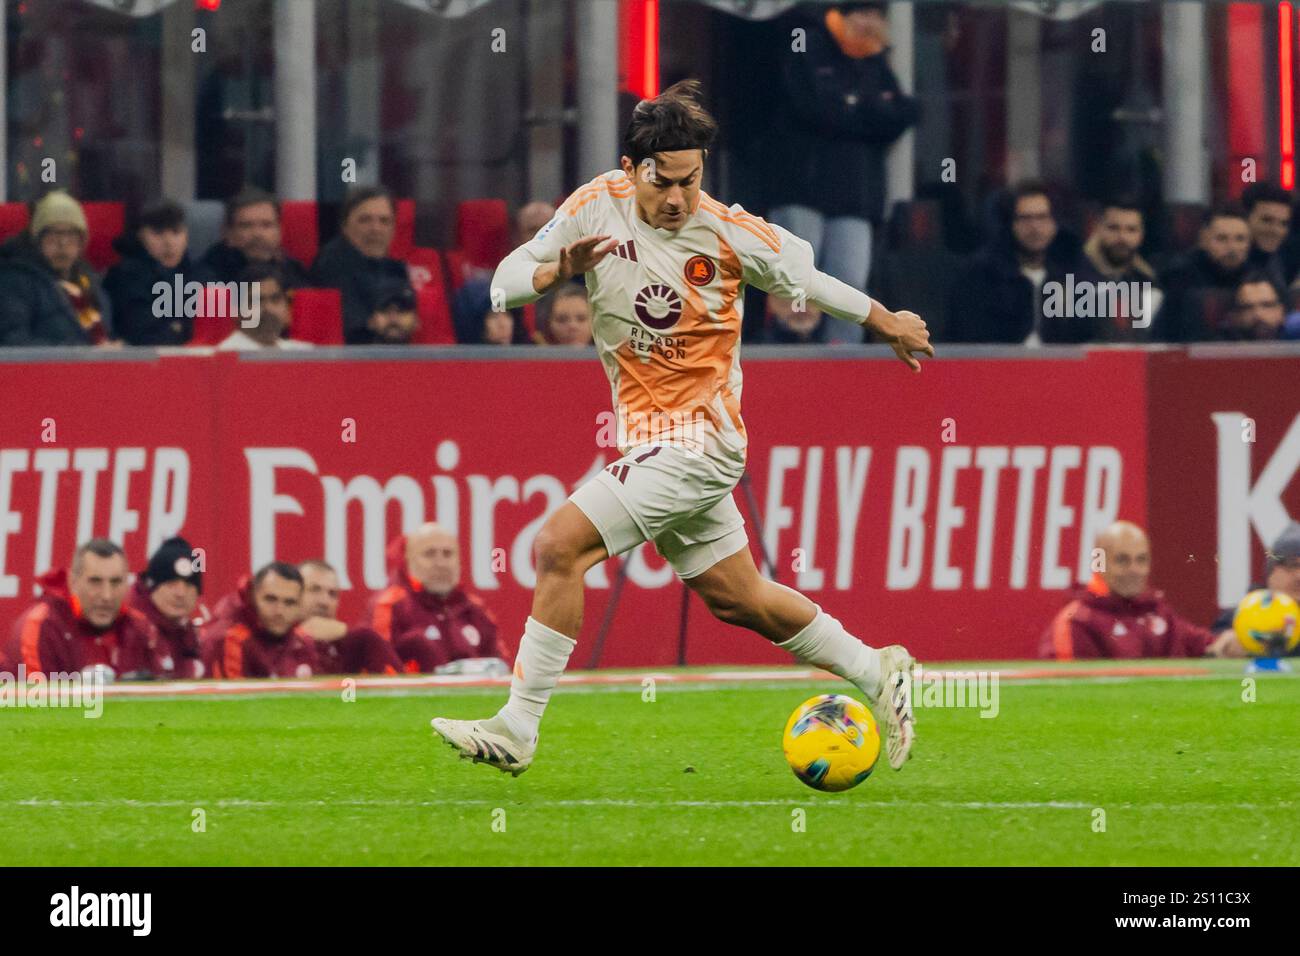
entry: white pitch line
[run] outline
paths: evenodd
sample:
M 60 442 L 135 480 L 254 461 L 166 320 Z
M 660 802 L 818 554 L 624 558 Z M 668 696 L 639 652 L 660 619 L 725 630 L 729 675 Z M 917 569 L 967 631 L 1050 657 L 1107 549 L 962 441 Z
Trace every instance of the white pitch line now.
M 261 699 L 284 699 L 303 696 L 316 697 L 341 696 L 341 688 L 326 687 L 294 690 L 261 687 L 209 695 L 200 695 L 170 692 L 159 686 L 158 692 L 147 695 L 122 695 L 105 698 L 105 704 L 123 701 L 243 701 Z M 811 672 L 809 676 L 796 679 L 775 679 L 768 677 L 758 681 L 712 680 L 687 683 L 656 682 L 657 695 L 715 691 L 721 688 L 741 690 L 785 690 L 798 683 L 839 685 L 852 694 L 853 689 L 834 675 Z M 435 697 L 445 699 L 452 696 L 487 696 L 508 690 L 508 683 L 500 686 L 475 685 L 466 687 L 421 685 L 404 687 L 399 685 L 359 686 L 354 691 L 356 697 Z M 1014 687 L 1053 686 L 1080 686 L 1084 684 L 1124 684 L 1143 681 L 1180 682 L 1237 678 L 1231 674 L 1090 677 L 1086 679 L 1054 677 L 1019 678 L 1007 683 Z M 641 683 L 605 683 L 601 684 L 561 684 L 556 694 L 640 694 L 643 690 Z
M 941 809 L 993 810 L 1046 809 L 1090 810 L 1098 807 L 1122 810 L 1222 810 L 1225 804 L 1192 802 L 1184 803 L 1121 803 L 1066 801 L 961 801 L 896 799 L 880 801 L 847 797 L 838 801 L 786 799 L 782 800 L 628 800 L 608 798 L 528 801 L 503 797 L 499 799 L 421 800 L 339 800 L 266 801 L 236 799 L 181 801 L 104 800 L 94 801 L 73 801 L 30 799 L 13 801 L 10 806 L 41 809 L 156 808 L 282 809 L 308 807 L 395 808 L 456 808 L 478 806 L 498 807 L 505 803 L 524 809 L 540 808 L 597 807 L 640 809 L 689 808 L 708 809 L 727 809 L 759 807 L 813 807 L 870 809 L 927 807 Z M 1290 809 L 1294 801 L 1279 801 L 1265 805 L 1233 803 L 1232 809 L 1255 810 Z

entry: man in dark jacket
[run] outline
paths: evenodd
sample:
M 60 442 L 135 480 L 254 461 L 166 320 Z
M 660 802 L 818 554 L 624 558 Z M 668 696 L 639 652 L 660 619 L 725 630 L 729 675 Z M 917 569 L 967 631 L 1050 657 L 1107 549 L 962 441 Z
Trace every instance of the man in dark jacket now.
M 1258 182 L 1247 186 L 1241 196 L 1251 237 L 1251 246 L 1248 258 L 1250 266 L 1264 273 L 1278 290 L 1279 296 L 1284 296 L 1292 278 L 1283 256 L 1282 248 L 1290 230 L 1292 215 L 1291 194 L 1276 184 L 1269 182 Z
M 122 259 L 108 271 L 103 286 L 111 301 L 115 336 L 130 345 L 151 346 L 185 345 L 193 335 L 193 317 L 174 307 L 167 308 L 162 316 L 156 315 L 159 299 L 154 286 L 161 281 L 171 287 L 179 273 L 183 282 L 193 279 L 188 247 L 188 232 L 182 208 L 172 200 L 160 200 L 142 208 L 130 229 L 114 240 L 113 245 Z M 170 295 L 162 301 L 170 303 Z
M 128 565 L 121 547 L 106 539 L 92 539 L 78 547 L 68 571 L 61 569 L 49 572 L 37 580 L 42 589 L 41 598 L 16 620 L 9 640 L 0 656 L 0 672 L 17 674 L 20 665 L 29 674 L 77 673 L 92 667 L 107 668 L 114 677 L 153 677 L 159 670 L 150 646 L 152 628 L 140 613 L 124 603 L 128 587 Z
M 387 255 L 395 234 L 396 210 L 390 194 L 381 187 L 363 187 L 348 193 L 341 210 L 341 233 L 322 248 L 312 268 L 312 277 L 316 285 L 341 290 L 345 341 L 349 344 L 370 344 L 384 341 L 371 329 L 371 317 L 384 289 L 397 285 L 410 289 L 407 265 Z
M 241 273 L 251 264 L 266 263 L 274 265 L 285 276 L 289 289 L 311 285 L 310 278 L 302 264 L 286 255 L 281 245 L 282 235 L 279 203 L 274 196 L 255 188 L 246 188 L 227 201 L 221 240 L 210 248 L 197 263 L 198 281 L 223 283 L 238 281 Z
M 1084 245 L 1083 254 L 1101 280 L 1122 293 L 1107 300 L 1110 307 L 1099 318 L 1098 338 L 1113 342 L 1147 342 L 1154 335 L 1154 319 L 1164 295 L 1158 287 L 1156 272 L 1139 251 L 1145 237 L 1144 213 L 1135 198 L 1114 198 L 1103 205 L 1099 219 Z
M 767 218 L 808 240 L 813 247 L 818 269 L 866 292 L 873 231 L 884 215 L 886 150 L 920 117 L 918 101 L 904 94 L 887 62 L 888 30 L 884 3 L 842 3 L 805 27 L 805 47 L 781 50 L 782 100 L 776 105 L 769 136 L 763 139 L 762 167 L 771 175 L 765 190 L 771 207 Z M 861 330 L 847 323 L 831 323 L 831 341 L 861 341 Z
M 169 679 L 197 679 L 205 676 L 199 636 L 199 623 L 206 623 L 199 604 L 202 588 L 202 570 L 195 551 L 184 538 L 174 537 L 163 542 L 150 558 L 147 567 L 138 575 L 127 600 L 152 626 L 154 656 L 158 666 L 158 676 Z
M 1245 213 L 1239 207 L 1230 204 L 1212 208 L 1205 216 L 1196 248 L 1169 268 L 1161 280 L 1166 293 L 1165 300 L 1156 318 L 1156 338 L 1169 342 L 1191 342 L 1217 339 L 1228 321 L 1237 288 L 1249 269 L 1250 233 Z
M 1059 229 L 1048 193 L 1040 183 L 1026 182 L 1015 187 L 1006 201 L 997 236 L 977 253 L 952 285 L 946 337 L 952 341 L 1038 345 L 1046 343 L 1083 343 L 1095 338 L 1099 324 L 1097 317 L 1079 313 L 1069 292 L 1081 282 L 1097 282 L 1098 276 L 1083 256 L 1076 238 Z
M 0 346 L 87 345 L 105 341 L 110 330 L 108 302 L 101 290 L 99 277 L 82 257 L 88 238 L 88 223 L 80 204 L 65 192 L 57 191 L 47 194 L 34 208 L 29 230 L 6 243 L 0 251 Z

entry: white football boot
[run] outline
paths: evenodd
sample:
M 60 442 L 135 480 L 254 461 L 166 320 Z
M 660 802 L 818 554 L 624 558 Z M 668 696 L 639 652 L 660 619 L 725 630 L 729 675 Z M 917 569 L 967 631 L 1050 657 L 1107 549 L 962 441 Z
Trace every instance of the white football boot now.
M 462 759 L 469 759 L 476 763 L 484 763 L 517 777 L 531 765 L 536 748 L 537 738 L 527 745 L 510 736 L 485 729 L 483 721 L 432 718 L 431 724 L 435 732 L 459 753 Z
M 906 649 L 900 645 L 892 645 L 880 649 L 881 669 L 884 679 L 881 692 L 870 704 L 884 741 L 886 753 L 891 767 L 898 771 L 909 758 L 915 735 L 915 727 L 912 703 L 912 672 L 915 662 Z

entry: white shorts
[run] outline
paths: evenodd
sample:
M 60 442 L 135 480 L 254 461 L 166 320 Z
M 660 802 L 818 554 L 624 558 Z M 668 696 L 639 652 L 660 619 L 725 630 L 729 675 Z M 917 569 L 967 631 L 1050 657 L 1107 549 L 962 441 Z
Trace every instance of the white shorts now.
M 743 519 L 731 494 L 744 468 L 729 468 L 706 457 L 675 445 L 639 446 L 583 484 L 568 498 L 590 519 L 599 532 L 610 556 L 624 553 L 650 540 L 681 579 L 696 577 L 721 560 L 748 545 Z

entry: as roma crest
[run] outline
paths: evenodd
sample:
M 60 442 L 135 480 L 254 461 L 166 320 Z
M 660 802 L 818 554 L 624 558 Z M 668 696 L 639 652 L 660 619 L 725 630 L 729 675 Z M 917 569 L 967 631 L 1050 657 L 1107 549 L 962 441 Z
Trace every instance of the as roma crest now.
M 697 255 L 690 258 L 685 265 L 684 274 L 687 282 L 696 287 L 708 285 L 714 278 L 716 274 L 716 267 L 712 260 L 703 255 Z

